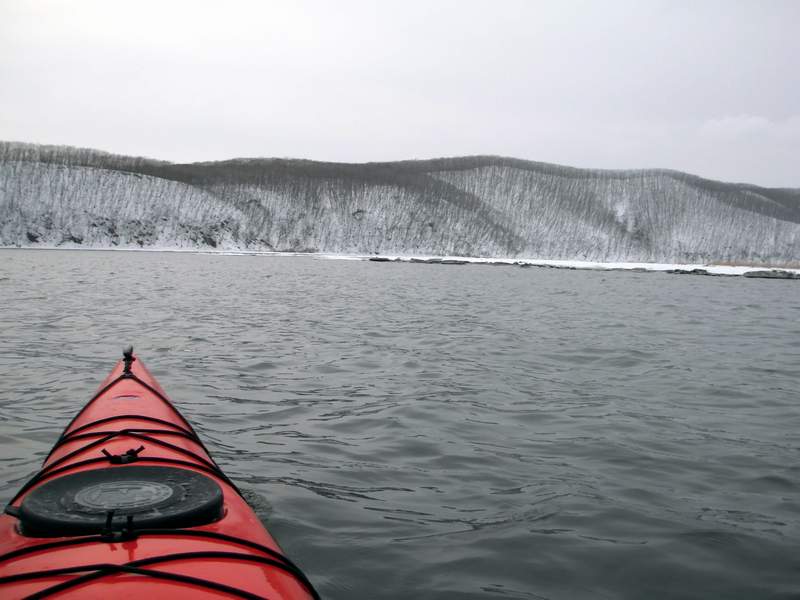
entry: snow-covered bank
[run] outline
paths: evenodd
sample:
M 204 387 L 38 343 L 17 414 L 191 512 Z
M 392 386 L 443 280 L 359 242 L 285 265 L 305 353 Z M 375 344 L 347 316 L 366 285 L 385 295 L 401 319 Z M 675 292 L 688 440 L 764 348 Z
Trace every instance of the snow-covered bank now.
M 582 270 L 661 272 L 676 274 L 684 274 L 718 276 L 737 276 L 785 279 L 800 279 L 800 269 L 730 265 L 688 264 L 633 262 L 610 262 L 532 259 L 472 257 L 452 256 L 411 256 L 389 255 L 359 256 L 317 255 L 321 258 L 335 260 L 345 259 L 350 260 L 366 260 L 378 262 L 404 262 L 428 264 L 459 265 L 468 264 L 491 265 L 503 265 L 523 267 L 540 267 Z
M 579 270 L 657 272 L 676 274 L 758 277 L 777 279 L 800 279 L 800 269 L 764 266 L 689 264 L 630 262 L 610 262 L 559 260 L 451 256 L 385 255 L 329 254 L 325 253 L 260 251 L 235 249 L 220 249 L 214 250 L 164 247 L 158 248 L 90 248 L 74 245 L 68 246 L 40 246 L 32 247 L 0 246 L 0 250 L 76 251 L 103 252 L 185 253 L 218 256 L 306 257 L 323 260 L 369 261 L 374 262 L 399 262 L 421 264 L 448 265 L 483 265 L 551 268 Z

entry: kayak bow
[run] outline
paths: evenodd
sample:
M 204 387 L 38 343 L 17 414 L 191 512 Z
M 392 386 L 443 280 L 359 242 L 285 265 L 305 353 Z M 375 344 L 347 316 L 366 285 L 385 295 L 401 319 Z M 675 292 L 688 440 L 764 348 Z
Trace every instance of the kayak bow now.
M 129 348 L 95 395 L 64 430 L 38 473 L 22 487 L 0 516 L 0 595 L 4 598 L 221 598 L 315 599 L 319 597 L 300 569 L 286 558 L 232 482 L 215 463 L 194 430 L 168 399 L 163 390 Z

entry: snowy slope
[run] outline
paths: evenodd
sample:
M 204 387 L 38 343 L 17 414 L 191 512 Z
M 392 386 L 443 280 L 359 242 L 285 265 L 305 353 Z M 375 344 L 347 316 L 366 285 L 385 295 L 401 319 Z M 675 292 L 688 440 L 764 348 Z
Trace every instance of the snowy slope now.
M 496 157 L 476 157 L 354 165 L 278 159 L 248 159 L 183 165 L 72 148 L 0 143 L 0 245 L 47 246 L 208 248 L 398 254 L 492 256 L 615 261 L 694 262 L 721 261 L 785 264 L 800 261 L 800 191 L 715 182 L 672 171 L 606 171 L 584 170 Z

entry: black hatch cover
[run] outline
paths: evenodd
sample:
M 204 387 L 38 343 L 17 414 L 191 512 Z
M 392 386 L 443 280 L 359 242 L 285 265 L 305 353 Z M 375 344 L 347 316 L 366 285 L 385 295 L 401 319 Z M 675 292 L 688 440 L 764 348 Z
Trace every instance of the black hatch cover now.
M 170 467 L 128 466 L 78 472 L 47 482 L 33 490 L 22 502 L 19 515 L 23 534 L 40 537 L 57 537 L 73 535 L 87 535 L 128 528 L 130 515 L 134 529 L 151 528 L 177 528 L 198 526 L 218 520 L 222 516 L 223 502 L 222 490 L 213 479 L 194 471 Z

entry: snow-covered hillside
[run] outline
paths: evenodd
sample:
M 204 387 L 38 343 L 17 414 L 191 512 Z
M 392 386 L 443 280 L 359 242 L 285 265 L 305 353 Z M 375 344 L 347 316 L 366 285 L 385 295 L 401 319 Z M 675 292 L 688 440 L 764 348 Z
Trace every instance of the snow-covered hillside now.
M 279 159 L 247 159 L 182 165 L 71 148 L 0 142 L 0 245 L 227 249 L 515 257 L 609 261 L 698 262 L 721 261 L 784 264 L 800 262 L 800 190 L 765 189 L 754 186 L 716 182 L 673 171 L 602 171 L 578 169 L 497 157 L 475 157 L 355 165 Z

